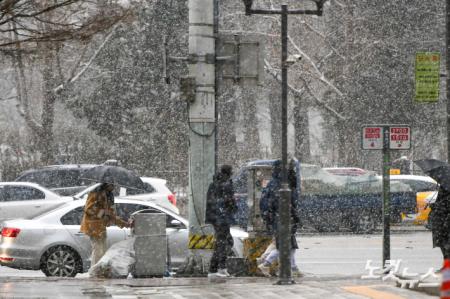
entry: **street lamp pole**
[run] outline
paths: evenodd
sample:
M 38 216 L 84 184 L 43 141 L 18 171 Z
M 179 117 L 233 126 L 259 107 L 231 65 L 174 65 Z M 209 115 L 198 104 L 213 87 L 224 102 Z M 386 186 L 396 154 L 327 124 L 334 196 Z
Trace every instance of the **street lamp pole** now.
M 291 235 L 290 220 L 291 208 L 290 203 L 291 191 L 289 188 L 287 170 L 287 118 L 288 74 L 288 67 L 287 63 L 288 53 L 288 14 L 294 14 L 313 15 L 322 16 L 323 6 L 326 0 L 313 0 L 316 4 L 316 10 L 288 10 L 288 5 L 282 5 L 280 10 L 270 10 L 252 9 L 253 0 L 243 0 L 245 7 L 246 15 L 257 14 L 274 14 L 281 15 L 281 58 L 282 82 L 281 86 L 282 124 L 282 184 L 279 192 L 280 196 L 279 210 L 278 237 L 278 245 L 280 265 L 280 272 L 278 284 L 293 284 L 290 262 L 291 243 L 290 236 Z

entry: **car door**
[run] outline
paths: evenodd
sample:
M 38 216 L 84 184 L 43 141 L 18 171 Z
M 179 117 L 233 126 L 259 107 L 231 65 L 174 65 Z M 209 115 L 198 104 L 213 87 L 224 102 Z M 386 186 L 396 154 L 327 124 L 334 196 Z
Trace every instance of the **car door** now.
M 27 218 L 38 214 L 49 209 L 53 206 L 58 205 L 52 200 L 46 201 L 45 193 L 31 186 L 26 186 L 4 185 L 2 188 L 3 199 L 2 206 L 2 219 Z
M 167 215 L 166 232 L 168 237 L 169 245 L 169 254 L 171 267 L 177 268 L 184 263 L 185 259 L 189 255 L 188 244 L 188 230 L 186 226 L 179 220 L 170 215 Z
M 89 237 L 80 231 L 80 227 L 83 215 L 84 209 L 84 205 L 71 210 L 62 216 L 60 220 L 64 227 L 70 234 L 75 243 L 78 247 L 81 252 L 80 252 L 84 257 L 89 258 L 91 251 L 91 245 Z
M 86 254 L 90 256 L 91 249 L 91 245 L 89 237 L 80 231 L 80 227 L 83 215 L 84 206 L 82 206 L 74 209 L 67 213 L 61 217 L 61 222 L 69 232 L 72 236 L 75 241 Z M 126 239 L 126 231 L 116 226 L 111 226 L 107 228 L 107 244 L 108 248 L 113 244 Z

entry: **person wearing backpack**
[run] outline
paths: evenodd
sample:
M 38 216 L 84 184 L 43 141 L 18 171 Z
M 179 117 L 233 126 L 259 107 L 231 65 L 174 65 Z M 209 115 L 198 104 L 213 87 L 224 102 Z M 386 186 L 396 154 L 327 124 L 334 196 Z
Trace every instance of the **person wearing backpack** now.
M 205 222 L 213 225 L 215 233 L 215 242 L 214 251 L 210 263 L 208 278 L 221 277 L 229 277 L 230 275 L 226 268 L 226 263 L 228 252 L 230 252 L 233 245 L 233 239 L 230 232 L 230 227 L 234 221 L 234 215 L 237 209 L 237 206 L 234 197 L 234 192 L 231 178 L 232 172 L 232 167 L 229 165 L 223 165 L 218 173 L 214 176 L 213 180 L 208 189 L 206 207 L 206 213 Z
M 259 264 L 258 267 L 265 276 L 270 276 L 270 269 L 272 264 L 278 259 L 279 255 L 278 225 L 279 219 L 279 203 L 280 197 L 278 191 L 280 190 L 282 181 L 282 170 L 281 161 L 277 160 L 273 165 L 272 178 L 266 187 L 262 190 L 262 194 L 260 202 L 260 208 L 261 216 L 266 226 L 268 231 L 274 235 L 275 248 L 269 252 L 265 252 L 262 258 L 258 260 Z M 292 274 L 295 276 L 300 276 L 302 275 L 297 266 L 295 260 L 295 252 L 298 247 L 296 239 L 296 232 L 300 225 L 300 219 L 298 215 L 298 198 L 296 190 L 297 186 L 296 181 L 296 176 L 293 167 L 290 167 L 288 174 L 288 181 L 291 192 L 291 258 L 290 256 Z

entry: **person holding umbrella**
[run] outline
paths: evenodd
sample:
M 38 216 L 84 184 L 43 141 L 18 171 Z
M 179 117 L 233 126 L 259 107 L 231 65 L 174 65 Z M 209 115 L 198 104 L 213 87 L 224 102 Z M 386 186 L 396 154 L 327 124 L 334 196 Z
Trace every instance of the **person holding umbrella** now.
M 80 231 L 84 233 L 90 237 L 92 250 L 91 257 L 91 265 L 95 265 L 105 253 L 107 248 L 107 227 L 114 224 L 122 228 L 125 227 L 130 227 L 129 223 L 121 219 L 117 216 L 113 207 L 114 203 L 114 198 L 113 191 L 115 187 L 114 184 L 108 183 L 103 183 L 89 193 L 84 209 L 84 212 L 81 224 Z
M 89 193 L 85 204 L 83 218 L 81 224 L 80 231 L 84 233 L 90 237 L 92 247 L 91 260 L 91 265 L 96 264 L 106 252 L 107 246 L 107 227 L 114 224 L 122 228 L 131 226 L 129 223 L 119 218 L 116 214 L 114 207 L 114 198 L 113 191 L 116 185 L 125 186 L 129 188 L 144 189 L 144 185 L 141 179 L 134 172 L 118 166 L 105 165 L 101 165 L 92 168 L 84 173 L 83 178 L 85 180 L 100 182 L 102 183 Z
M 439 183 L 439 190 L 435 201 L 430 204 L 431 211 L 429 215 L 429 221 L 431 226 L 433 243 L 433 247 L 440 247 L 444 260 L 450 258 L 450 166 L 448 163 L 434 159 L 423 159 L 423 160 L 414 161 L 424 172 Z

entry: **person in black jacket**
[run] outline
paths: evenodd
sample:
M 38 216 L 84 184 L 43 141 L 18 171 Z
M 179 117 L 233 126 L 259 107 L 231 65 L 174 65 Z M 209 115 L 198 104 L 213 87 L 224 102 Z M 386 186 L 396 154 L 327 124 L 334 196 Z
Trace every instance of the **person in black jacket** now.
M 279 215 L 279 205 L 280 197 L 278 193 L 281 187 L 282 178 L 281 177 L 282 168 L 281 161 L 277 160 L 273 165 L 272 178 L 268 185 L 263 189 L 262 196 L 260 203 L 260 209 L 263 219 L 268 231 L 274 234 L 276 249 L 267 255 L 258 266 L 261 272 L 266 276 L 270 276 L 270 268 L 272 264 L 279 256 L 279 237 L 278 233 Z M 288 179 L 289 187 L 291 190 L 291 200 L 290 205 L 291 217 L 290 221 L 291 229 L 290 234 L 291 246 L 291 269 L 293 274 L 297 276 L 301 275 L 295 261 L 295 252 L 298 248 L 298 244 L 296 240 L 296 234 L 297 230 L 300 226 L 300 219 L 298 213 L 298 198 L 296 190 L 297 186 L 294 165 L 290 165 L 288 172 Z
M 206 208 L 206 215 L 205 222 L 213 225 L 215 233 L 215 242 L 214 251 L 210 263 L 208 278 L 217 277 L 229 277 L 230 275 L 226 268 L 226 263 L 228 252 L 230 252 L 233 245 L 233 240 L 230 231 L 230 227 L 234 221 L 234 214 L 237 210 L 237 206 L 234 197 L 233 185 L 231 180 L 232 168 L 230 165 L 223 165 L 218 173 L 214 176 L 213 181 L 208 188 Z
M 438 195 L 434 203 L 430 204 L 431 210 L 429 215 L 429 219 L 431 226 L 432 233 L 433 247 L 440 247 L 444 259 L 450 259 L 450 192 L 445 189 L 441 186 L 438 192 Z

